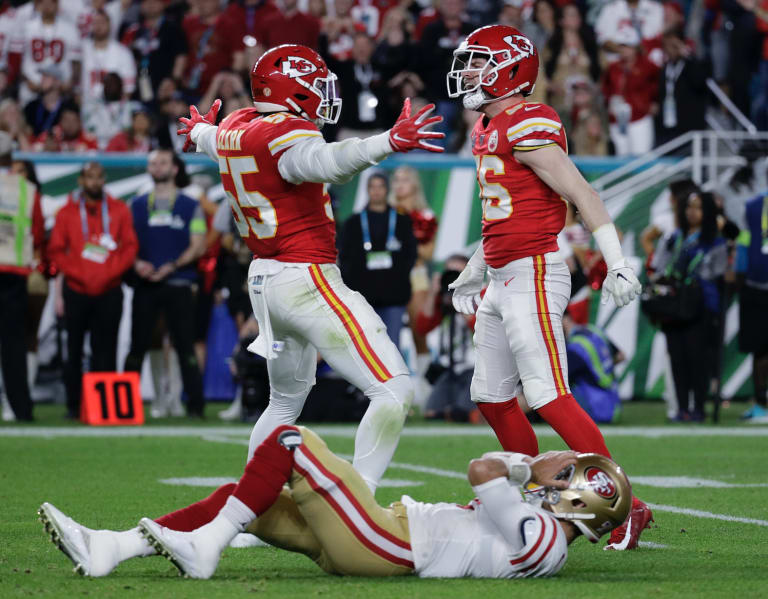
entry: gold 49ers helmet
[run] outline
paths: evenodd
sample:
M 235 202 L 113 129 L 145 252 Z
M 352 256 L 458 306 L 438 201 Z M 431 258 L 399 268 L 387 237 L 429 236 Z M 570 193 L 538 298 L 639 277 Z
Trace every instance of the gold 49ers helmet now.
M 601 536 L 622 524 L 626 519 L 632 506 L 632 492 L 630 483 L 622 468 L 609 458 L 595 453 L 587 453 L 578 455 L 576 464 L 565 469 L 558 477 L 569 481 L 569 487 L 563 491 L 550 488 L 544 489 L 543 502 L 548 504 L 554 515 L 558 518 L 570 521 L 592 542 L 597 542 Z

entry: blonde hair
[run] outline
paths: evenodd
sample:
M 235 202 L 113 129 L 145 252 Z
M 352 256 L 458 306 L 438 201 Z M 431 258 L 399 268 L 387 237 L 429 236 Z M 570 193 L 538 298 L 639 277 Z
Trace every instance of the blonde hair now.
M 417 170 L 412 167 L 403 165 L 398 167 L 393 171 L 392 178 L 392 184 L 390 188 L 389 204 L 393 206 L 397 206 L 397 199 L 395 192 L 394 178 L 400 173 L 404 174 L 410 181 L 414 188 L 414 202 L 413 209 L 417 211 L 427 210 L 429 208 Z

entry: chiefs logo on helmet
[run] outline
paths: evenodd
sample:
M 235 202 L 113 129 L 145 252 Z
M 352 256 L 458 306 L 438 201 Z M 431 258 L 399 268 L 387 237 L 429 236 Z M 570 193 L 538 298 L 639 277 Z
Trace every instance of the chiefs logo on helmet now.
M 317 70 L 317 66 L 307 59 L 302 57 L 289 56 L 281 63 L 281 70 L 282 74 L 291 77 L 298 77 L 310 74 Z
M 606 499 L 611 499 L 616 495 L 617 491 L 616 486 L 609 476 L 601 469 L 596 467 L 591 467 L 586 470 L 585 475 L 595 493 Z
M 520 58 L 526 58 L 535 55 L 535 48 L 532 43 L 527 37 L 520 35 L 508 35 L 503 38 L 504 42 L 505 42 L 519 53 Z

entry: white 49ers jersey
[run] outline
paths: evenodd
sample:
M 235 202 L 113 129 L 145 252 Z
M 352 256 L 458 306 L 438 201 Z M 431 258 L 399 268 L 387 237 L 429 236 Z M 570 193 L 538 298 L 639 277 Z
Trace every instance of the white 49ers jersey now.
M 71 22 L 60 17 L 56 18 L 53 24 L 44 24 L 38 14 L 23 25 L 23 29 L 20 41 L 22 56 L 22 72 L 25 77 L 36 84 L 41 80 L 40 70 L 51 64 L 56 64 L 61 68 L 65 81 L 71 80 L 71 61 L 81 61 L 81 40 L 77 29 Z
M 136 64 L 132 54 L 127 47 L 114 40 L 109 40 L 105 48 L 97 48 L 91 40 L 86 40 L 83 45 L 81 89 L 84 100 L 89 99 L 93 100 L 100 99 L 103 91 L 103 79 L 106 74 L 112 72 L 117 73 L 122 79 L 124 92 L 129 96 L 135 88 L 136 72 Z
M 513 520 L 507 529 L 515 531 L 515 539 L 505 538 L 490 516 L 484 505 L 477 498 L 466 505 L 446 503 L 429 504 L 415 501 L 406 495 L 401 499 L 407 509 L 415 571 L 421 577 L 457 578 L 462 577 L 489 578 L 513 578 L 550 576 L 562 569 L 567 557 L 567 543 L 564 531 L 552 514 L 526 502 L 513 503 L 505 512 L 504 517 Z

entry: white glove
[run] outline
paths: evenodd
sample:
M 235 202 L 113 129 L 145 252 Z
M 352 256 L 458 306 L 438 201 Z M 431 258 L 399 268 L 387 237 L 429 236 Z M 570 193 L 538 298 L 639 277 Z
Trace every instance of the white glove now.
M 472 257 L 454 282 L 447 287 L 453 291 L 452 300 L 453 305 L 456 311 L 460 313 L 470 315 L 474 314 L 481 301 L 480 294 L 482 290 L 485 276 L 486 266 L 483 255 L 482 244 Z
M 619 307 L 627 306 L 633 299 L 641 294 L 642 287 L 634 272 L 624 258 L 610 268 L 603 283 L 601 303 L 606 304 L 611 296 L 614 300 L 615 304 Z

